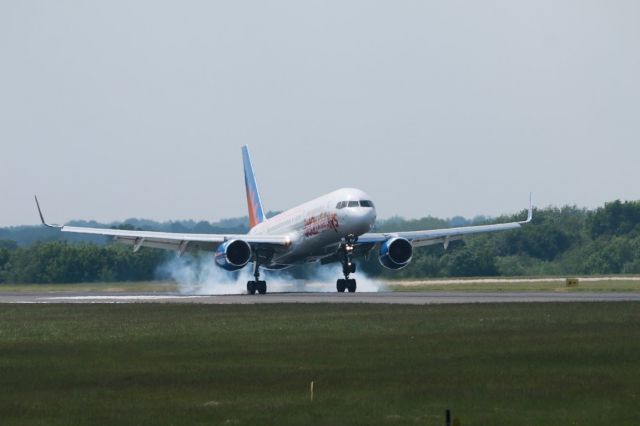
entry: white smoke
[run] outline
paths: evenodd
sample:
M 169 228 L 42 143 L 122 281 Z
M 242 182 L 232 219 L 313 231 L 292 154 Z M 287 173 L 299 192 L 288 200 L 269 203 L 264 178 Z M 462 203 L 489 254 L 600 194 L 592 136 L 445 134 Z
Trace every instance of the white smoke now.
M 181 294 L 206 295 L 246 294 L 246 282 L 253 279 L 253 263 L 249 264 L 239 272 L 229 272 L 224 270 L 216 265 L 212 256 L 205 256 L 195 257 L 187 255 L 180 257 L 175 256 L 160 267 L 158 273 L 163 276 L 168 276 L 178 284 L 178 289 Z M 343 277 L 341 264 L 337 263 L 324 266 L 318 265 L 310 278 L 305 280 L 294 278 L 286 271 L 266 271 L 261 268 L 261 279 L 267 281 L 268 292 L 336 292 L 336 280 Z M 380 281 L 368 277 L 359 272 L 351 277 L 357 279 L 357 292 L 377 292 L 386 290 L 385 285 Z

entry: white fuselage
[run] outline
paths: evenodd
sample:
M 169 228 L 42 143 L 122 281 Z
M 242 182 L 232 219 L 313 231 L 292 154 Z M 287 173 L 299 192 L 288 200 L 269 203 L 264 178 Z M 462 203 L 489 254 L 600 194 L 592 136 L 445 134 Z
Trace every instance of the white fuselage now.
M 268 219 L 252 228 L 249 234 L 254 235 L 287 235 L 292 242 L 286 249 L 276 252 L 271 260 L 264 267 L 280 268 L 289 265 L 317 260 L 335 254 L 341 242 L 348 236 L 359 236 L 370 231 L 376 219 L 376 211 L 368 195 L 363 191 L 352 188 L 343 188 L 330 193 L 288 210 Z

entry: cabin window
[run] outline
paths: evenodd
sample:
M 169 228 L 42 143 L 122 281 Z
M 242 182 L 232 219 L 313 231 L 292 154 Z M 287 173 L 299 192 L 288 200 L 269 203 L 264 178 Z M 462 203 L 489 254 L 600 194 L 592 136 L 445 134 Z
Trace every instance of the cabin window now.
M 368 200 L 361 200 L 360 202 L 360 206 L 363 207 L 367 207 L 371 208 L 374 207 L 372 201 Z
M 359 206 L 359 202 L 357 201 L 349 201 L 347 207 L 357 207 Z

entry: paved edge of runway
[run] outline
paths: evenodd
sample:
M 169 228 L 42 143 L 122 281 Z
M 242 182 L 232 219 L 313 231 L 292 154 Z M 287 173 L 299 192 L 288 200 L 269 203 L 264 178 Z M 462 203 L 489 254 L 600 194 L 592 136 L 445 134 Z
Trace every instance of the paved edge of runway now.
M 58 292 L 42 293 L 18 292 L 10 293 L 0 293 L 0 304 L 89 304 L 102 303 L 106 304 L 131 303 L 214 304 L 272 304 L 295 303 L 339 303 L 428 305 L 435 304 L 494 303 L 542 303 L 573 302 L 640 302 L 640 293 L 612 292 L 576 292 L 570 293 L 548 292 L 404 292 L 350 293 L 272 293 L 264 295 L 189 295 L 158 293 L 134 293 L 118 294 L 103 292 L 82 292 L 70 293 Z

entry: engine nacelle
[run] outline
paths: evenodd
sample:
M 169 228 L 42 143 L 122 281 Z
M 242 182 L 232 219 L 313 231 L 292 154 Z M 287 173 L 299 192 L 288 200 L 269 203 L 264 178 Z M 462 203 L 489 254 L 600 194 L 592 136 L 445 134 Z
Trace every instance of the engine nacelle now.
M 379 252 L 379 260 L 382 266 L 386 268 L 395 270 L 400 269 L 408 265 L 412 258 L 413 248 L 411 242 L 404 238 L 397 237 L 388 240 L 381 245 Z
M 230 240 L 220 245 L 215 253 L 215 261 L 218 266 L 229 271 L 235 271 L 241 269 L 250 261 L 252 253 L 250 245 L 246 242 L 242 240 Z

